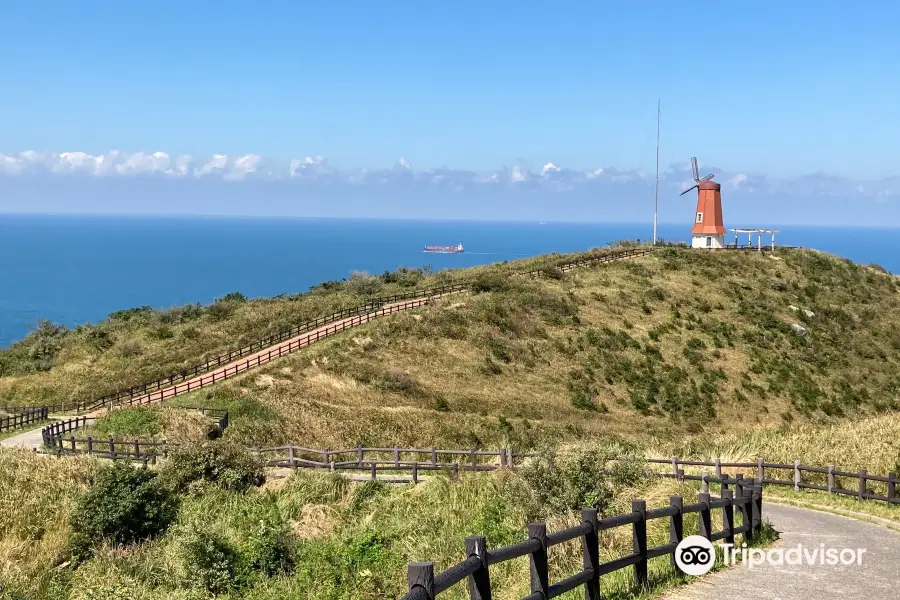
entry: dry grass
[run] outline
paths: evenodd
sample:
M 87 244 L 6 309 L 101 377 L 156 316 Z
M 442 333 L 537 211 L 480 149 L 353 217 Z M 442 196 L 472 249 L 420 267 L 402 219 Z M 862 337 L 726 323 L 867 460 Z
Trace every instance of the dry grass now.
M 874 271 L 813 252 L 786 252 L 779 261 L 752 253 L 700 253 L 672 249 L 641 259 L 574 271 L 562 279 L 508 280 L 487 292 L 456 298 L 365 325 L 351 335 L 331 338 L 243 377 L 189 397 L 184 402 L 226 407 L 255 407 L 246 419 L 234 411 L 229 436 L 248 445 L 289 443 L 332 448 L 365 445 L 528 448 L 573 439 L 605 439 L 614 437 L 674 443 L 687 437 L 809 423 L 819 424 L 872 415 L 898 407 L 900 336 L 896 314 L 900 304 L 896 282 Z M 801 320 L 810 331 L 803 339 L 791 333 L 790 324 Z M 799 317 L 788 305 L 813 308 L 814 318 Z

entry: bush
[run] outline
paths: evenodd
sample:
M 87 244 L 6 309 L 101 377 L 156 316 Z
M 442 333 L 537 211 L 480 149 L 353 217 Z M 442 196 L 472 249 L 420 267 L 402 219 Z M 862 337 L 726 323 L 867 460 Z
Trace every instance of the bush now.
M 503 291 L 509 287 L 507 277 L 499 273 L 483 273 L 478 275 L 472 283 L 471 288 L 473 293 L 477 293 L 498 291 Z
M 113 411 L 101 417 L 95 422 L 94 429 L 99 436 L 119 438 L 145 436 L 152 436 L 162 431 L 162 422 L 158 413 L 145 408 L 134 408 L 132 409 L 121 409 Z
M 531 491 L 535 505 L 544 515 L 575 510 L 585 507 L 597 508 L 603 514 L 612 501 L 618 489 L 635 485 L 646 476 L 646 464 L 641 452 L 635 447 L 617 443 L 575 447 L 557 455 L 550 453 L 528 463 L 522 470 L 522 474 Z
M 162 485 L 156 473 L 145 468 L 136 468 L 124 463 L 117 463 L 100 471 L 92 487 L 78 499 L 69 521 L 72 530 L 71 543 L 72 555 L 79 559 L 88 558 L 96 544 L 104 542 L 122 545 L 151 538 L 165 531 L 176 515 L 177 505 L 175 497 Z
M 186 533 L 179 537 L 178 552 L 184 572 L 185 578 L 195 586 L 214 594 L 218 594 L 230 590 L 236 583 L 236 576 L 240 567 L 240 557 L 222 536 L 199 527 L 192 527 Z
M 222 489 L 243 492 L 253 486 L 259 486 L 265 481 L 261 461 L 254 455 L 242 448 L 221 442 L 205 442 L 199 444 L 187 445 L 176 448 L 171 454 L 161 472 L 165 484 L 171 489 L 177 492 L 187 491 L 194 484 L 202 482 L 212 484 Z

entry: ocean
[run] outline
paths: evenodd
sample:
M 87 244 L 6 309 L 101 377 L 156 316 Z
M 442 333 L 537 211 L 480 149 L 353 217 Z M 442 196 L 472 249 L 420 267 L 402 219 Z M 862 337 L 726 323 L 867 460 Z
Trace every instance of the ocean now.
M 546 223 L 467 221 L 368 220 L 281 218 L 67 216 L 0 215 L 0 348 L 22 338 L 40 318 L 71 326 L 101 320 L 112 311 L 147 305 L 159 309 L 191 302 L 207 303 L 235 290 L 254 298 L 301 292 L 320 282 L 348 277 L 354 270 L 376 274 L 402 266 L 442 268 L 471 266 L 552 252 L 581 251 L 621 239 L 649 239 L 652 227 L 643 223 Z M 900 254 L 896 253 L 898 229 L 783 226 L 776 239 L 777 243 L 815 248 L 866 263 L 877 263 L 894 272 L 900 271 Z M 661 224 L 658 235 L 667 240 L 688 240 L 689 224 Z M 426 244 L 453 245 L 463 242 L 466 253 L 457 255 L 426 254 L 421 251 Z

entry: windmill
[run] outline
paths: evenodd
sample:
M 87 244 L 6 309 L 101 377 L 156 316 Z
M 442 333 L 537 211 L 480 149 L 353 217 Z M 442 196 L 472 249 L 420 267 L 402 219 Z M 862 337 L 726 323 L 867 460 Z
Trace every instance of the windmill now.
M 694 189 L 698 189 L 697 204 L 693 226 L 691 230 L 692 238 L 692 247 L 713 249 L 724 247 L 724 235 L 726 231 L 723 224 L 721 194 L 721 185 L 711 179 L 715 176 L 711 173 L 700 179 L 699 174 L 697 160 L 694 156 L 691 160 L 693 177 L 695 185 L 679 194 L 683 195 Z
M 693 178 L 695 182 L 695 185 L 683 191 L 680 195 L 683 195 L 696 188 L 698 188 L 700 183 L 702 182 L 711 180 L 714 176 L 711 172 L 702 179 L 699 178 L 699 173 L 697 160 L 696 156 L 691 158 Z

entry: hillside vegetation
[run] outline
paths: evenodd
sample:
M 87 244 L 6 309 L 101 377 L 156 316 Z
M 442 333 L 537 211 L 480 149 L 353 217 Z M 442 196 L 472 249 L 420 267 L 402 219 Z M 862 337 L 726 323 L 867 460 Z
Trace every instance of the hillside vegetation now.
M 679 440 L 686 434 L 724 432 L 862 416 L 897 409 L 900 386 L 900 286 L 897 279 L 880 270 L 812 251 L 787 250 L 774 253 L 700 252 L 679 248 L 661 248 L 649 256 L 561 273 L 550 268 L 542 279 L 508 276 L 523 266 L 515 263 L 438 274 L 404 273 L 422 287 L 449 280 L 474 280 L 473 292 L 442 299 L 425 308 L 387 317 L 324 341 L 223 384 L 176 399 L 172 404 L 229 408 L 232 424 L 225 437 L 250 446 L 284 442 L 329 448 L 375 445 L 530 448 L 563 440 L 624 436 L 658 440 Z M 253 302 L 225 300 L 199 311 L 205 334 L 186 343 L 182 332 L 198 325 L 167 325 L 180 333 L 159 343 L 149 341 L 171 311 L 109 322 L 68 334 L 49 371 L 0 378 L 0 399 L 35 404 L 31 392 L 55 399 L 73 380 L 82 394 L 109 387 L 103 381 L 125 379 L 122 373 L 160 371 L 166 349 L 187 358 L 198 339 L 224 343 L 229 332 L 271 332 L 287 323 L 296 323 L 365 298 L 348 290 L 368 286 L 393 290 L 389 275 L 324 286 L 300 297 Z M 114 348 L 89 350 L 86 340 L 107 329 L 129 341 L 141 339 L 148 353 L 126 357 Z M 234 301 L 232 312 L 213 322 L 214 306 Z M 5 354 L 18 356 L 24 351 L 16 346 Z M 803 336 L 792 329 L 795 324 L 807 329 Z
M 168 459 L 160 470 L 133 469 L 82 457 L 51 460 L 30 453 L 0 449 L 0 475 L 6 483 L 0 490 L 0 596 L 4 600 L 125 600 L 229 598 L 310 598 L 323 599 L 398 598 L 405 590 L 406 563 L 431 558 L 440 570 L 462 559 L 465 536 L 483 533 L 493 548 L 523 540 L 526 523 L 544 519 L 552 532 L 576 523 L 578 506 L 595 506 L 604 515 L 629 512 L 631 498 L 642 497 L 652 506 L 663 506 L 670 494 L 684 494 L 686 503 L 696 501 L 695 489 L 648 477 L 635 447 L 613 446 L 574 449 L 551 468 L 540 460 L 522 471 L 467 475 L 454 482 L 440 474 L 415 487 L 351 483 L 339 476 L 304 471 L 258 487 L 233 476 L 255 470 L 248 460 L 215 444 Z M 493 587 L 497 598 L 519 598 L 528 593 L 528 562 L 521 559 L 492 567 Z M 576 542 L 553 549 L 551 569 L 555 580 L 581 569 L 581 547 Z M 601 535 L 601 558 L 607 560 L 631 551 L 631 529 L 625 528 Z M 630 569 L 603 579 L 607 598 L 631 597 Z M 667 522 L 652 521 L 649 532 L 654 545 L 669 539 Z M 670 577 L 666 558 L 651 563 L 654 582 Z M 447 593 L 449 600 L 468 597 L 461 584 Z M 686 531 L 696 529 L 696 514 L 685 518 Z M 206 460 L 217 469 L 194 470 Z M 608 462 L 609 456 L 626 457 L 624 461 Z

